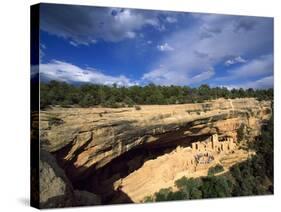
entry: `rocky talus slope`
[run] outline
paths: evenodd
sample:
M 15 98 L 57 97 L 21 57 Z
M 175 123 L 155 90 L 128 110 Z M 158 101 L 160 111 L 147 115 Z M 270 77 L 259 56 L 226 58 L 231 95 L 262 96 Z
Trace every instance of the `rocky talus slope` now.
M 230 136 L 235 140 L 237 136 L 237 129 L 243 124 L 246 128 L 251 138 L 259 134 L 262 123 L 271 117 L 271 101 L 258 101 L 252 98 L 230 100 L 220 99 L 198 104 L 166 105 L 153 105 L 141 106 L 140 111 L 133 108 L 120 108 L 116 109 L 102 108 L 64 108 L 56 107 L 40 112 L 40 144 L 42 149 L 53 154 L 57 159 L 58 163 L 64 170 L 67 176 L 75 187 L 97 193 L 103 197 L 104 201 L 108 201 L 115 195 L 124 195 L 123 201 L 134 201 L 130 196 L 125 200 L 127 195 L 124 191 L 116 186 L 116 182 L 138 169 L 149 159 L 154 159 L 168 152 L 172 152 L 179 145 L 183 147 L 189 146 L 192 142 L 201 140 L 215 133 L 219 135 Z M 143 183 L 149 184 L 149 181 Z

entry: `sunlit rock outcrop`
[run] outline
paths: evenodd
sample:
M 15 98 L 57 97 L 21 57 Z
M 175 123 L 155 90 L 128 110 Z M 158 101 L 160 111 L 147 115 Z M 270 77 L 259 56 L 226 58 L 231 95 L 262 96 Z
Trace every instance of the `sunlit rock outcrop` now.
M 171 105 L 142 105 L 140 111 L 132 108 L 66 108 L 56 107 L 40 112 L 40 132 L 41 148 L 53 154 L 73 184 L 86 190 L 106 196 L 110 196 L 115 192 L 130 191 L 131 187 L 123 188 L 124 184 L 131 185 L 129 180 L 135 178 L 126 178 L 130 173 L 143 166 L 148 166 L 145 161 L 159 157 L 169 157 L 164 155 L 165 152 L 170 152 L 178 146 L 184 147 L 182 152 L 186 152 L 185 147 L 190 147 L 192 143 L 204 140 L 215 134 L 221 137 L 230 137 L 236 144 L 238 129 L 242 126 L 247 131 L 248 139 L 252 139 L 260 133 L 260 127 L 271 117 L 271 101 L 258 101 L 252 97 L 243 99 L 219 99 L 203 103 Z M 86 185 L 81 185 L 85 178 L 90 181 Z M 136 194 L 135 199 L 139 202 L 141 197 Z M 151 179 L 146 177 L 139 171 L 143 179 Z M 233 160 L 232 164 L 238 161 Z

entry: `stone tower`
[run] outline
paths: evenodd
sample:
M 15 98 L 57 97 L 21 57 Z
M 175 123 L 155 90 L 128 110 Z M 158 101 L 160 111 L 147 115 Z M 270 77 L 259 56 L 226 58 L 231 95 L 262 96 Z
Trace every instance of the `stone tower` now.
M 219 146 L 218 135 L 217 134 L 213 134 L 212 137 L 212 148 L 213 150 L 217 150 Z
M 217 134 L 213 134 L 212 137 L 212 141 L 215 143 L 219 142 L 218 141 L 218 135 Z

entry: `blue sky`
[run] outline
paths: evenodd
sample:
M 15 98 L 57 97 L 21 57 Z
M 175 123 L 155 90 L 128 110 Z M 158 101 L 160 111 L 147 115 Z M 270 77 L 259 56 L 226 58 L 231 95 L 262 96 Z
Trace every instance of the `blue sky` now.
M 229 88 L 241 87 L 246 88 L 268 88 L 273 87 L 273 18 L 194 13 L 111 8 L 48 4 L 41 4 L 40 13 L 40 67 L 41 79 L 48 80 L 59 80 L 71 83 L 96 83 L 109 85 L 115 83 L 121 86 L 144 85 L 151 83 L 162 85 L 186 85 L 194 87 L 203 84 L 208 84 L 212 86 L 225 86 Z

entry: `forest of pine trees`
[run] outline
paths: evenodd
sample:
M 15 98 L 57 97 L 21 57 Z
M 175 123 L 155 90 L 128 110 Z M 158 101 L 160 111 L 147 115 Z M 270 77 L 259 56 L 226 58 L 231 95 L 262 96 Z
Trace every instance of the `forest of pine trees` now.
M 251 88 L 247 89 L 232 89 L 230 90 L 224 87 L 216 87 L 212 88 L 208 85 L 204 84 L 196 88 L 192 88 L 187 86 L 163 86 L 151 84 L 143 86 L 119 87 L 115 85 L 110 86 L 94 84 L 71 85 L 65 82 L 53 81 L 40 84 L 40 103 L 41 109 L 51 105 L 55 105 L 68 106 L 75 105 L 83 107 L 99 106 L 108 107 L 130 107 L 135 105 L 154 104 L 172 104 L 195 103 L 201 103 L 206 100 L 221 98 L 233 98 L 254 97 L 260 100 L 273 99 L 273 89 L 261 89 L 255 90 Z

